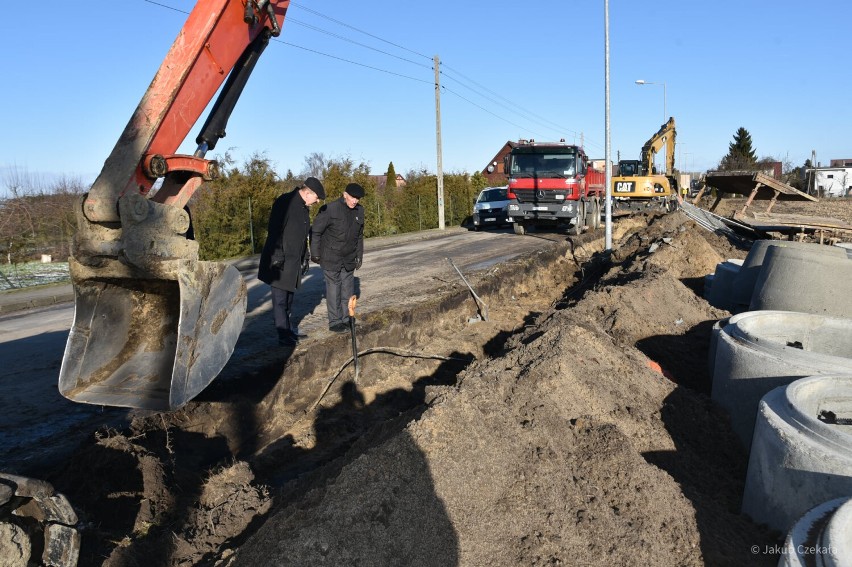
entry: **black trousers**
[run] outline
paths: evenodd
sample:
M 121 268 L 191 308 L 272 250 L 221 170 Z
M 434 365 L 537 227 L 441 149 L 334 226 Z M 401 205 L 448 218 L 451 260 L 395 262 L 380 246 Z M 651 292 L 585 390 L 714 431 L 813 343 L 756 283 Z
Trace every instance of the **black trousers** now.
M 272 302 L 275 325 L 280 335 L 282 331 L 292 331 L 290 319 L 291 310 L 294 296 L 294 292 L 280 289 L 275 287 L 271 287 L 272 293 Z
M 333 326 L 337 324 L 343 323 L 348 325 L 349 321 L 348 308 L 348 303 L 351 296 L 354 295 L 354 272 L 341 267 L 340 269 L 330 270 L 323 270 L 326 287 L 326 297 L 329 326 Z

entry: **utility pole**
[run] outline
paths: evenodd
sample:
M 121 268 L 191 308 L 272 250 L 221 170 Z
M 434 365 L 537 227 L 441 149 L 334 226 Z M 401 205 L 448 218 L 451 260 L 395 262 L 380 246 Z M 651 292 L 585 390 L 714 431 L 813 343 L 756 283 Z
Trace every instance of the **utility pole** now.
M 609 41 L 609 5 L 608 0 L 605 0 L 604 4 L 605 38 L 605 169 L 605 251 L 612 251 L 612 200 L 611 196 L 612 186 L 610 119 L 610 64 Z
M 435 85 L 436 129 L 437 155 L 437 194 L 438 216 L 438 229 L 445 229 L 444 198 L 442 163 L 441 119 L 440 108 L 440 104 L 439 55 L 434 55 Z

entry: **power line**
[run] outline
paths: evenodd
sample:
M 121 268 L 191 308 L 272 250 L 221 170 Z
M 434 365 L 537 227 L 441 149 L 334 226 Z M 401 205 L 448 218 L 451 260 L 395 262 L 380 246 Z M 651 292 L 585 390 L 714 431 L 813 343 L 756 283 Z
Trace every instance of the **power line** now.
M 443 67 L 451 70 L 480 88 L 497 96 L 512 105 L 511 108 L 481 93 L 454 77 L 442 71 L 442 74 L 478 95 L 521 116 L 526 119 L 551 129 L 559 133 L 569 132 L 577 136 L 577 132 L 569 128 L 564 127 L 558 124 L 527 110 L 466 76 L 460 72 L 442 63 Z M 291 4 L 315 15 L 368 36 L 377 40 L 425 58 L 432 60 L 428 56 L 395 43 L 331 17 L 291 0 Z M 399 59 L 426 67 L 427 66 L 366 45 L 311 25 L 288 18 L 288 20 L 320 32 Z M 453 91 L 442 87 L 463 100 L 504 121 L 519 127 L 503 117 L 488 110 Z M 557 128 L 550 127 L 540 121 L 542 120 Z M 532 132 L 529 128 L 520 127 L 524 130 Z M 540 120 L 531 119 L 530 116 L 539 118 Z M 376 69 L 384 72 L 388 72 L 381 69 Z M 329 56 L 338 59 L 337 57 Z
M 272 41 L 300 49 L 323 56 L 388 74 L 411 80 L 428 84 L 433 84 L 433 81 L 429 81 L 368 65 L 298 45 L 278 39 Z M 429 69 L 433 69 L 430 65 L 426 65 L 400 57 L 390 53 L 368 46 L 314 26 L 301 22 L 290 17 L 285 19 L 285 22 L 292 22 L 314 30 L 361 46 Z M 300 6 L 303 9 L 340 24 L 395 46 L 419 55 L 422 55 L 377 37 L 322 14 L 306 7 Z M 148 3 L 184 14 L 189 14 L 189 12 L 152 0 L 142 0 Z M 297 5 L 294 1 L 290 5 Z
M 520 116 L 526 120 L 533 122 L 559 133 L 567 132 L 578 135 L 576 131 L 562 126 L 522 107 L 465 75 L 459 71 L 443 63 L 443 67 L 462 77 L 467 81 L 505 101 L 510 107 L 486 95 L 455 77 L 442 71 L 442 75 L 466 88 L 479 96 Z M 426 80 L 355 61 L 278 39 L 272 41 L 343 62 L 406 79 L 427 84 L 434 84 L 433 80 Z M 291 22 L 309 29 L 377 52 L 424 68 L 433 69 L 432 65 L 427 65 L 359 42 L 341 35 L 287 16 L 284 23 Z M 305 11 L 397 48 L 427 59 L 431 62 L 433 58 L 326 15 L 292 0 L 290 6 L 296 6 Z M 441 88 L 485 112 L 507 123 L 540 137 L 540 135 L 531 129 L 517 124 L 450 89 L 442 85 Z M 154 0 L 142 0 L 148 3 L 184 14 L 188 12 Z M 586 139 L 590 145 L 597 145 Z
M 142 0 L 144 1 L 154 5 L 158 6 L 178 12 L 184 14 L 189 14 L 189 12 L 168 5 L 153 1 L 154 0 Z
M 360 63 L 326 53 L 315 50 L 291 43 L 280 40 L 273 40 L 279 43 L 307 51 L 313 53 L 334 59 L 385 73 L 407 79 L 428 84 L 434 84 L 434 82 L 405 75 L 384 69 Z
M 383 42 L 403 50 L 425 58 L 431 61 L 432 57 L 423 54 L 405 47 L 384 39 L 368 32 L 359 29 L 344 22 L 342 22 L 291 0 L 290 5 L 297 6 L 306 11 L 345 27 L 352 29 L 358 32 Z
M 524 119 L 529 120 L 556 132 L 563 133 L 566 131 L 576 134 L 577 133 L 569 129 L 560 129 L 558 130 L 549 126 L 543 122 L 536 120 L 524 115 L 518 109 L 510 107 L 479 92 L 466 85 L 457 79 L 447 74 L 441 73 L 447 78 L 457 82 L 462 86 L 470 90 L 476 94 L 486 99 L 523 117 Z
M 473 84 L 507 102 L 518 109 L 514 111 L 526 119 L 539 124 L 559 133 L 568 132 L 574 135 L 575 137 L 581 135 L 577 131 L 560 125 L 546 118 L 524 108 L 496 92 L 491 90 L 472 79 L 466 76 L 459 71 L 448 65 L 442 61 L 442 67 L 450 70 L 464 78 Z M 604 149 L 602 146 L 589 139 L 584 137 L 584 144 L 596 147 L 600 149 Z M 481 96 L 512 111 L 512 109 L 480 93 L 476 93 Z M 446 75 L 449 78 L 458 82 L 475 93 L 477 91 L 465 85 L 456 78 Z M 529 116 L 536 117 L 557 128 L 554 128 L 534 119 L 530 118 Z M 525 117 L 524 114 L 530 115 Z
M 482 97 L 514 112 L 525 119 L 538 124 L 561 134 L 565 132 L 569 132 L 575 136 L 581 135 L 574 130 L 564 127 L 537 114 L 527 110 L 499 94 L 480 84 L 447 65 L 442 60 L 442 67 L 449 69 L 484 90 L 508 102 L 512 107 L 507 106 L 479 92 L 456 78 L 442 72 L 442 74 L 448 78 L 457 82 L 461 85 Z M 584 144 L 603 149 L 603 147 L 587 138 L 584 138 Z M 539 120 L 530 117 L 530 116 L 539 118 Z M 488 111 L 491 115 L 497 115 Z M 523 129 L 530 131 L 527 127 Z M 543 119 L 547 124 L 543 123 Z
M 431 66 L 408 59 L 379 49 L 353 40 L 315 26 L 302 22 L 291 17 L 285 19 L 285 22 L 294 23 L 313 30 L 371 50 L 426 68 L 431 70 Z
M 565 131 L 577 135 L 576 131 L 553 122 L 546 118 L 525 109 L 516 103 L 491 90 L 465 75 L 443 62 L 442 63 L 443 67 L 456 73 L 471 83 L 507 102 L 513 106 L 534 117 L 536 117 L 556 127 L 556 131 Z M 461 83 L 458 79 L 453 79 L 457 81 Z M 471 91 L 473 89 L 467 86 Z
M 456 92 L 442 85 L 441 88 L 445 91 L 450 93 L 465 101 L 474 106 L 501 120 L 519 128 L 525 131 L 530 132 L 538 136 L 538 134 L 530 129 L 520 125 L 512 122 L 501 116 L 490 111 L 478 104 L 470 100 Z

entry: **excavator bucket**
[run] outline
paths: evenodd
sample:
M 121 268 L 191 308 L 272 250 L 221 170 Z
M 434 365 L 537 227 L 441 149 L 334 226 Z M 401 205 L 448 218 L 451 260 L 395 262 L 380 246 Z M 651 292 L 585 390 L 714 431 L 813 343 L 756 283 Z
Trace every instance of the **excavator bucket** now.
M 60 371 L 59 391 L 75 402 L 163 411 L 180 408 L 205 388 L 227 363 L 239 336 L 245 315 L 246 286 L 238 271 L 230 265 L 199 261 L 199 247 L 191 235 L 188 202 L 203 182 L 217 178 L 218 166 L 204 157 L 225 134 L 228 118 L 269 39 L 279 35 L 290 0 L 198 0 L 158 71 L 77 212 L 77 226 L 69 265 L 76 298 L 75 313 Z M 218 97 L 196 141 L 197 149 L 192 155 L 174 154 L 217 91 Z
M 227 363 L 241 331 L 246 305 L 246 287 L 241 275 L 233 266 L 211 262 L 180 262 L 175 280 L 97 277 L 86 274 L 89 270 L 72 260 L 72 269 L 79 276 L 74 279 L 75 313 L 60 372 L 59 388 L 62 395 L 77 402 L 152 410 L 172 410 L 182 406 L 206 387 Z

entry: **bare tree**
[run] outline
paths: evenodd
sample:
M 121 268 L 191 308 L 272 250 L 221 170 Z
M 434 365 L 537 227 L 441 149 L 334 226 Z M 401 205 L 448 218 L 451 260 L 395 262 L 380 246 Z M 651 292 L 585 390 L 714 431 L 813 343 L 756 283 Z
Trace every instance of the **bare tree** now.
M 316 177 L 321 179 L 324 173 L 328 168 L 330 160 L 323 153 L 313 152 L 305 158 L 305 166 L 301 174 L 302 178 L 306 178 L 310 176 Z
M 9 197 L 0 200 L 0 247 L 8 264 L 35 259 L 41 253 L 63 258 L 70 254 L 70 245 L 75 229 L 74 211 L 86 189 L 80 179 L 63 176 L 49 183 L 39 176 L 30 174 L 25 170 L 14 168 L 7 172 L 3 180 Z

